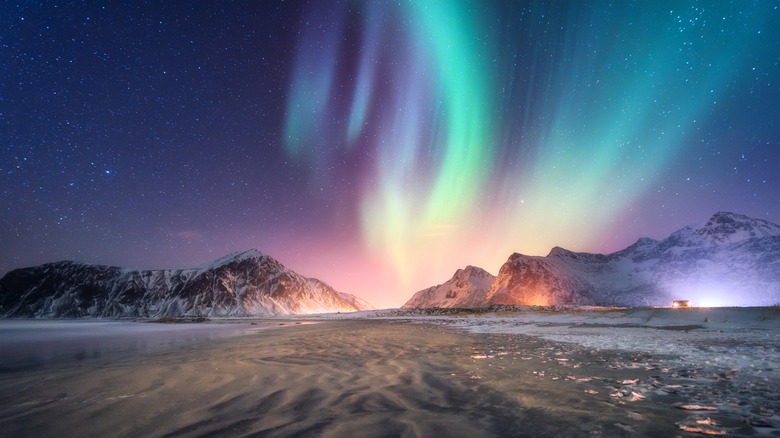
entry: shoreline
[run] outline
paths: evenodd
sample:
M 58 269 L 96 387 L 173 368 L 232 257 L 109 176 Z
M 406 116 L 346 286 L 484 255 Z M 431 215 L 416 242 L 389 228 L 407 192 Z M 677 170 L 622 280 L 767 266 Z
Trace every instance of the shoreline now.
M 675 355 L 597 348 L 523 333 L 467 332 L 455 317 L 446 322 L 439 319 L 346 319 L 296 317 L 292 319 L 256 320 L 264 329 L 238 336 L 203 340 L 162 351 L 115 359 L 105 357 L 50 369 L 0 373 L 0 384 L 7 389 L 0 399 L 0 427 L 6 434 L 50 434 L 67 429 L 75 436 L 102 434 L 136 436 L 260 435 L 265 436 L 400 436 L 699 436 L 689 428 L 706 427 L 738 436 L 777 430 L 777 379 L 768 378 L 749 387 L 739 372 L 718 377 L 713 366 L 682 366 Z M 590 327 L 540 326 L 545 330 L 594 330 Z M 739 406 L 740 391 L 753 391 L 743 396 L 754 404 Z M 686 332 L 652 330 L 665 335 Z M 540 329 L 530 323 L 517 326 Z M 710 418 L 712 425 L 696 423 Z M 680 405 L 707 409 L 682 409 Z

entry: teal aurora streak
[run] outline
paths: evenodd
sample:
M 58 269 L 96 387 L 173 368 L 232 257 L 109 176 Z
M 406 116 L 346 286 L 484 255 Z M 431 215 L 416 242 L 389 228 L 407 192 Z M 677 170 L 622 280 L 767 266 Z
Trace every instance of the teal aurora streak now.
M 358 208 L 364 243 L 386 257 L 402 278 L 413 278 L 416 269 L 428 269 L 431 261 L 479 240 L 486 244 L 470 251 L 491 251 L 501 258 L 520 247 L 532 254 L 548 250 L 551 241 L 565 242 L 573 248 L 594 246 L 595 233 L 570 234 L 571 229 L 602 229 L 662 184 L 668 167 L 702 147 L 710 135 L 702 128 L 724 113 L 724 102 L 735 88 L 753 86 L 763 63 L 775 63 L 778 17 L 776 2 L 744 2 L 498 2 L 442 0 L 413 2 L 315 3 L 301 33 L 286 109 L 285 146 L 291 156 L 308 163 L 315 178 L 334 178 L 332 171 L 345 150 L 360 152 L 364 170 Z
M 574 251 L 609 253 L 629 246 L 641 237 L 659 238 L 725 210 L 780 222 L 780 2 L 776 0 L 283 0 L 219 2 L 121 1 L 104 3 L 0 2 L 4 27 L 0 73 L 0 272 L 62 259 L 143 269 L 196 266 L 226 254 L 255 247 L 300 273 L 326 281 L 338 290 L 357 294 L 377 306 L 397 307 L 418 290 L 446 281 L 456 269 L 472 264 L 495 274 L 513 252 L 544 256 L 556 245 Z
M 326 179 L 340 148 L 361 148 L 370 159 L 359 211 L 365 244 L 387 257 L 403 277 L 411 276 L 419 263 L 408 255 L 420 251 L 425 258 L 438 257 L 475 239 L 491 242 L 490 249 L 504 241 L 536 251 L 544 251 L 548 237 L 574 227 L 600 228 L 630 207 L 664 176 L 662 168 L 682 154 L 691 143 L 704 141 L 700 127 L 715 114 L 730 84 L 746 75 L 751 66 L 746 47 L 759 47 L 777 16 L 776 5 L 760 2 L 736 11 L 726 2 L 574 2 L 561 9 L 554 5 L 442 1 L 401 3 L 367 2 L 352 10 L 344 6 L 314 12 L 302 38 L 288 99 L 285 139 L 289 154 L 311 162 L 313 172 Z M 360 46 L 356 77 L 336 75 L 355 61 L 343 50 L 344 43 Z M 347 22 L 361 18 L 357 42 L 345 40 Z M 567 242 L 575 247 L 593 245 L 591 236 L 581 235 Z M 343 93 L 352 95 L 348 105 L 344 102 Z M 540 21 L 544 15 L 564 15 Z

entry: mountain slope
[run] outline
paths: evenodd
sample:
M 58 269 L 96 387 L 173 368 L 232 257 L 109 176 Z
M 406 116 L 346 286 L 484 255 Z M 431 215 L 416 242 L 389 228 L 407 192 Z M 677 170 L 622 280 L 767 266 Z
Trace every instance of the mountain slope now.
M 286 268 L 274 259 L 255 250 L 230 255 L 198 268 L 161 270 L 131 270 L 108 266 L 89 265 L 72 262 L 59 262 L 11 271 L 0 280 L 0 315 L 14 317 L 149 317 L 172 316 L 257 316 L 365 310 L 366 302 L 350 295 L 339 293 L 321 281 L 304 277 Z
M 453 277 L 445 283 L 419 291 L 406 303 L 401 307 L 406 308 L 443 308 L 478 307 L 485 301 L 486 295 L 495 277 L 483 269 L 471 266 L 457 270 Z
M 690 299 L 697 305 L 727 306 L 732 305 L 773 305 L 780 302 L 780 225 L 734 213 L 720 212 L 714 215 L 702 226 L 684 228 L 659 241 L 643 237 L 626 249 L 607 255 L 572 252 L 559 247 L 553 248 L 546 257 L 512 254 L 504 265 L 486 293 L 475 287 L 458 291 L 468 296 L 461 299 L 475 307 L 497 304 L 540 305 L 574 304 L 583 305 L 613 305 L 630 306 L 667 305 L 674 299 Z M 417 302 L 410 301 L 406 306 L 417 307 Z

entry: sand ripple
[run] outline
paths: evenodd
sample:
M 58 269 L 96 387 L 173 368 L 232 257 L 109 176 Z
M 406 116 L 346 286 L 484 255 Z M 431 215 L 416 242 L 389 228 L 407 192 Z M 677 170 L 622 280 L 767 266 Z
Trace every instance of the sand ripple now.
M 672 436 L 682 433 L 675 423 L 683 421 L 689 413 L 673 407 L 662 409 L 639 397 L 610 397 L 608 386 L 648 380 L 651 372 L 641 368 L 620 369 L 604 366 L 610 358 L 577 356 L 555 343 L 527 337 L 459 333 L 451 328 L 397 321 L 344 320 L 266 330 L 238 338 L 214 340 L 129 359 L 87 361 L 62 368 L 13 372 L 0 375 L 0 436 L 61 436 L 196 437 L 200 436 L 325 437 L 365 437 L 594 436 Z

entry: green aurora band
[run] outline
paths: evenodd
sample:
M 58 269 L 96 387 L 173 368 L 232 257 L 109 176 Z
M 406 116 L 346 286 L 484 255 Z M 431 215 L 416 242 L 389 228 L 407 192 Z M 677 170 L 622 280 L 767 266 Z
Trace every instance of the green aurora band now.
M 707 141 L 702 121 L 719 113 L 729 85 L 752 69 L 744 47 L 756 43 L 778 12 L 770 1 L 736 5 L 720 2 L 573 2 L 563 9 L 558 2 L 496 2 L 444 0 L 402 2 L 400 6 L 384 2 L 367 2 L 354 9 L 323 5 L 308 18 L 323 25 L 319 31 L 303 31 L 288 97 L 285 142 L 289 155 L 311 163 L 314 173 L 327 173 L 345 150 L 357 149 L 368 157 L 358 208 L 364 243 L 396 270 L 403 284 L 412 283 L 419 270 L 479 260 L 496 263 L 515 250 L 539 254 L 564 241 L 574 249 L 598 246 L 596 234 L 580 230 L 604 228 L 660 184 L 664 168 L 689 153 L 688 144 Z M 350 18 L 361 20 L 359 50 L 355 63 L 342 47 Z M 357 64 L 355 74 L 341 75 L 351 63 Z M 468 247 L 468 254 L 454 254 Z

